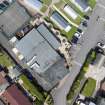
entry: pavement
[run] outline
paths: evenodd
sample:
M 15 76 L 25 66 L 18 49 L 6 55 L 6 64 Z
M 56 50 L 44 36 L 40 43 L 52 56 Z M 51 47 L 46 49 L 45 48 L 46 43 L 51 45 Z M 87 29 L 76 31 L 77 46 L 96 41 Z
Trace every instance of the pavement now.
M 75 78 L 79 72 L 81 68 L 81 66 L 84 62 L 87 55 L 90 50 L 90 49 L 94 47 L 98 41 L 102 40 L 105 36 L 104 32 L 105 30 L 105 20 L 104 22 L 105 16 L 105 6 L 104 8 L 105 4 L 105 0 L 99 0 L 98 3 L 93 11 L 93 12 L 90 19 L 88 23 L 88 27 L 86 31 L 82 37 L 82 41 L 81 45 L 82 43 L 80 50 L 77 54 L 77 55 L 74 60 L 75 61 L 71 69 L 71 72 L 63 79 L 58 87 L 59 88 L 57 88 L 52 91 L 52 95 L 54 100 L 54 105 L 66 105 L 67 101 L 66 103 L 66 97 L 72 84 L 75 79 Z

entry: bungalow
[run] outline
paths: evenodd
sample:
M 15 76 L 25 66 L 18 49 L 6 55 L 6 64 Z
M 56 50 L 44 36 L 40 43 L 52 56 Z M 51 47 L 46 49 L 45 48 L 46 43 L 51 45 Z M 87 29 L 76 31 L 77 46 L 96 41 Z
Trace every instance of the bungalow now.
M 78 16 L 78 14 L 67 4 L 66 6 L 65 4 L 64 11 L 66 14 L 67 14 L 75 20 Z
M 59 28 L 66 31 L 66 32 L 70 31 L 71 27 L 69 23 L 57 12 L 55 11 L 50 18 Z
M 7 89 L 1 96 L 2 99 L 6 104 L 11 105 L 33 105 L 31 103 L 25 95 L 24 97 L 24 95 L 18 88 L 14 83 L 13 85 L 12 85 L 8 88 Z
M 90 6 L 89 6 L 87 1 L 89 0 L 72 0 L 75 4 L 75 5 L 79 7 L 82 12 L 89 12 L 87 11 L 91 9 Z

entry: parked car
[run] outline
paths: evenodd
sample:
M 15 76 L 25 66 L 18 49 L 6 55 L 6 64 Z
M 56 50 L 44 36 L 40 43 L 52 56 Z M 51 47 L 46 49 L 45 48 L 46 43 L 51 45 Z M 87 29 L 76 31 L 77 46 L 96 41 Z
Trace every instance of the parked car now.
M 73 35 L 79 39 L 81 38 L 81 34 L 77 32 Z
M 79 32 L 82 36 L 84 32 L 82 30 L 78 28 L 77 31 L 78 32 Z
M 97 46 L 103 49 L 105 49 L 105 44 L 101 43 L 103 42 L 99 42 L 98 41 Z
M 77 44 L 78 40 L 79 39 L 75 36 L 73 36 L 71 42 L 75 44 Z
M 91 19 L 90 18 L 89 16 L 85 15 L 84 14 L 84 18 L 87 20 Z
M 88 26 L 87 21 L 83 21 L 82 24 L 85 28 L 86 27 Z

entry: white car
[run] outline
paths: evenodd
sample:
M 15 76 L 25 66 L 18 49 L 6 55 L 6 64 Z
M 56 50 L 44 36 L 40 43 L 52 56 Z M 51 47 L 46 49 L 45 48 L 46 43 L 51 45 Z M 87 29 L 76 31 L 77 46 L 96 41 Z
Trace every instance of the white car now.
M 76 32 L 76 33 L 73 35 L 79 39 L 81 38 L 81 35 L 80 34 Z
M 104 44 L 100 42 L 99 43 L 98 41 L 97 46 L 103 49 L 105 49 L 105 44 Z

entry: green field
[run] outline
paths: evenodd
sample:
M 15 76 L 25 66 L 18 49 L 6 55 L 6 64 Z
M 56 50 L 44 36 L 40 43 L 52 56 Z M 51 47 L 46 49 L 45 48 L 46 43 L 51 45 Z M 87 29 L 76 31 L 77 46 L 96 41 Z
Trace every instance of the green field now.
M 93 9 L 94 8 L 96 4 L 96 0 L 88 0 L 88 2 L 89 6 Z
M 42 92 L 41 94 L 38 90 L 30 81 L 25 75 L 21 75 L 20 78 L 23 82 L 23 84 L 22 84 L 24 88 L 28 90 L 28 91 L 31 95 L 36 97 L 39 101 L 43 102 L 45 100 L 42 94 Z
M 91 78 L 89 78 L 86 83 L 81 93 L 82 94 L 87 97 L 93 96 L 92 95 L 96 87 L 96 80 L 95 80 Z
M 77 28 L 73 26 L 72 26 L 71 30 L 68 32 L 63 31 L 65 30 L 61 31 L 61 33 L 62 35 L 68 38 L 68 40 L 71 40 L 77 30 Z
M 51 4 L 52 0 L 41 0 L 41 2 L 45 5 L 49 6 Z
M 2 65 L 7 67 L 12 66 L 14 66 L 15 65 L 10 57 L 3 51 L 1 51 L 0 54 L 0 64 L 2 64 Z

